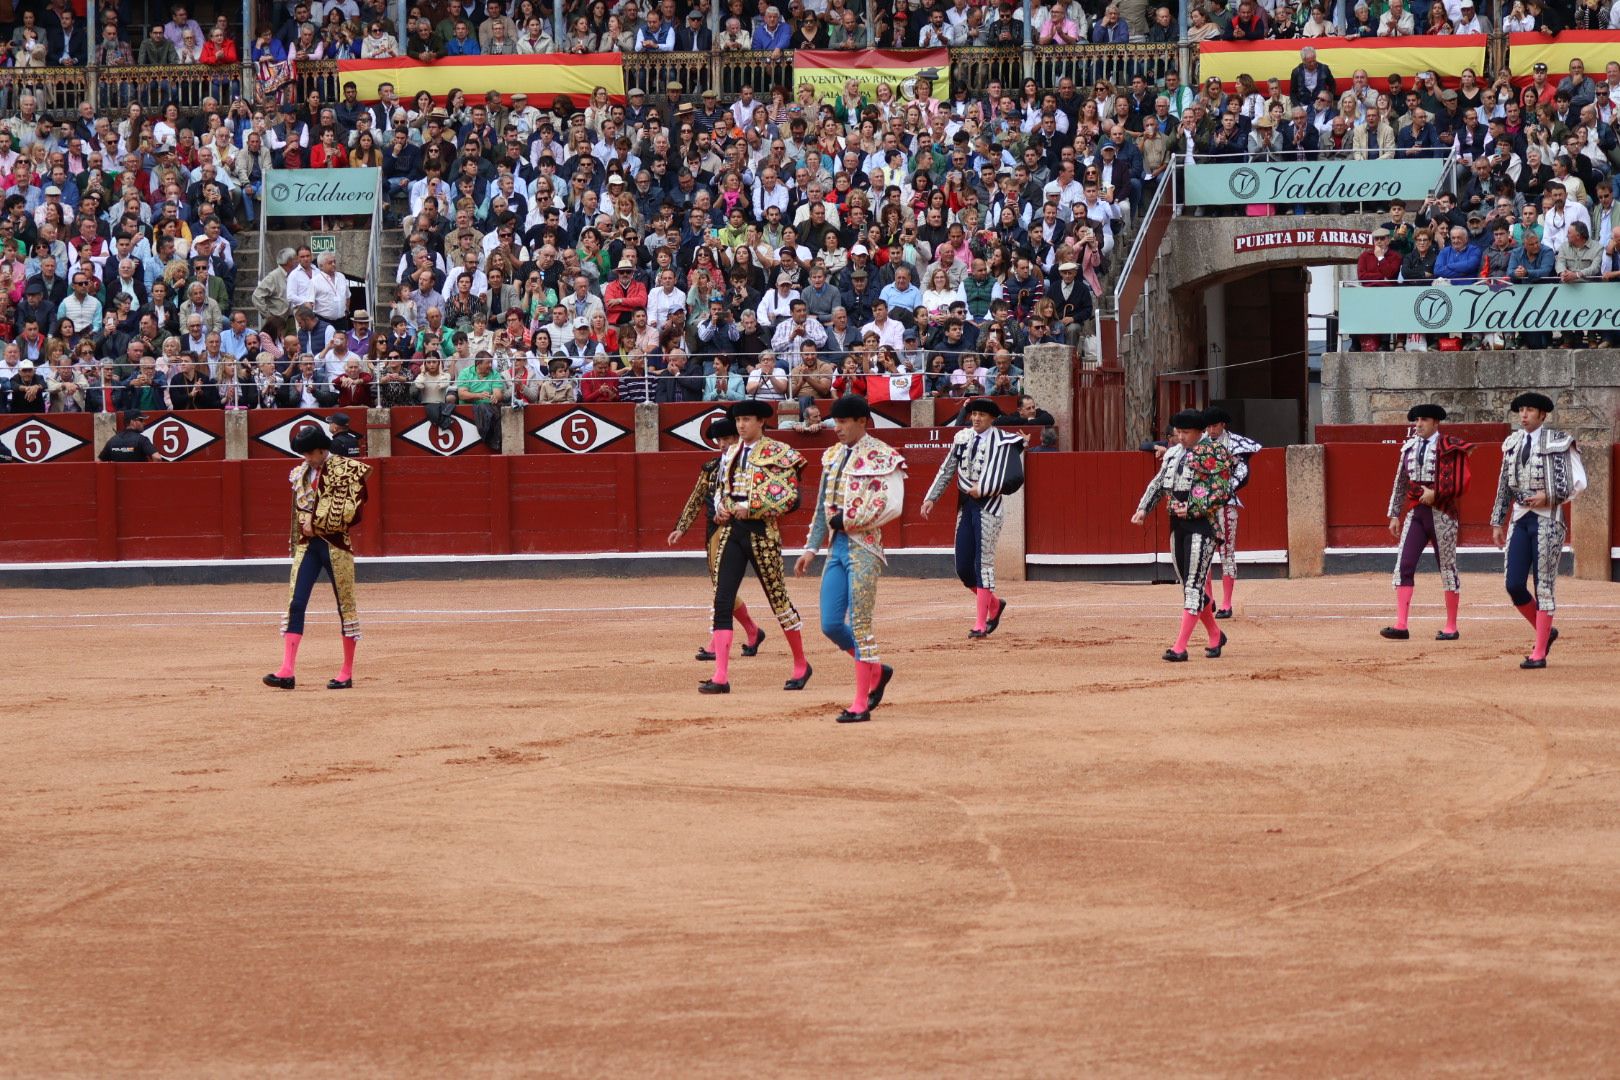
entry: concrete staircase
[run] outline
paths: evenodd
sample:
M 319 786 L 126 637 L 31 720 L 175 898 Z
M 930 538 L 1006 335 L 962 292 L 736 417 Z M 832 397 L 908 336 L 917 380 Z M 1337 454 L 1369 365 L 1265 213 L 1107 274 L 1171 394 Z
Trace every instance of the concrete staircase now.
M 374 327 L 387 330 L 387 314 L 392 305 L 393 289 L 398 280 L 397 267 L 404 244 L 403 230 L 398 227 L 385 227 L 380 238 L 381 265 L 377 267 L 351 268 L 350 279 L 373 278 L 375 303 L 372 314 Z M 234 309 L 248 312 L 250 325 L 258 325 L 261 319 L 253 299 L 253 292 L 259 281 L 259 237 L 257 229 L 244 231 L 236 237 L 236 287 L 233 299 Z M 275 250 L 270 250 L 265 257 L 265 272 L 274 269 Z

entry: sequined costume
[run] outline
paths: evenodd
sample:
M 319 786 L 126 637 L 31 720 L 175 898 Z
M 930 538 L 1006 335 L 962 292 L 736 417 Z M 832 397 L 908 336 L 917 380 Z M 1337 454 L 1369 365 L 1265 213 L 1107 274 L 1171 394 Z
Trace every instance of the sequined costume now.
M 728 512 L 732 519 L 718 526 L 714 539 L 716 551 L 713 629 L 730 633 L 737 594 L 748 567 L 752 565 L 783 631 L 799 631 L 802 619 L 788 595 L 784 579 L 778 517 L 798 506 L 798 475 L 806 463 L 801 453 L 782 443 L 764 436 L 750 446 L 740 442 L 725 449 L 717 465 L 713 504 L 717 512 Z
M 1566 534 L 1562 507 L 1586 488 L 1586 475 L 1575 438 L 1569 433 L 1542 426 L 1533 431 L 1517 430 L 1504 440 L 1502 466 L 1491 517 L 1492 526 L 1509 526 L 1504 568 L 1506 587 L 1512 602 L 1522 610 L 1533 603 L 1535 609 L 1550 616 L 1556 609 L 1556 580 Z M 1546 495 L 1550 505 L 1533 509 L 1527 504 L 1537 493 Z M 1533 580 L 1534 594 L 1525 585 Z
M 1263 449 L 1259 443 L 1240 434 L 1228 430 L 1214 440 L 1226 449 L 1233 459 L 1233 495 L 1219 512 L 1219 531 L 1220 540 L 1218 552 L 1223 579 L 1232 580 L 1237 577 L 1237 544 L 1240 511 L 1243 505 L 1237 493 L 1247 484 L 1250 477 L 1249 458 Z M 1230 605 L 1229 592 L 1222 607 Z
M 1461 590 L 1456 556 L 1459 531 L 1458 500 L 1467 487 L 1468 473 L 1467 457 L 1474 447 L 1460 438 L 1438 432 L 1426 439 L 1414 434 L 1401 448 L 1388 508 L 1388 518 L 1403 519 L 1393 583 L 1396 588 L 1413 588 L 1417 566 L 1426 547 L 1434 548 L 1444 592 L 1456 593 Z M 1432 507 L 1422 501 L 1426 488 L 1435 491 Z
M 1220 541 L 1220 511 L 1231 496 L 1235 463 L 1231 454 L 1219 443 L 1206 435 L 1190 449 L 1175 443 L 1168 448 L 1158 470 L 1139 503 L 1137 511 L 1146 515 L 1163 497 L 1171 504 L 1171 555 L 1176 572 L 1183 589 L 1184 611 L 1198 615 L 1214 605 L 1206 593 L 1208 575 Z
M 280 629 L 285 633 L 302 635 L 306 610 L 314 585 L 324 571 L 332 583 L 345 638 L 361 637 L 355 594 L 355 567 L 349 532 L 359 522 L 368 496 L 366 479 L 372 467 L 356 459 L 329 454 L 319 468 L 303 463 L 292 469 L 289 478 L 293 493 L 291 536 L 292 559 L 289 604 Z M 307 523 L 313 535 L 304 536 L 303 525 Z
M 966 427 L 956 434 L 924 501 L 938 501 L 953 476 L 956 480 L 959 502 L 955 540 L 955 567 L 959 578 L 967 589 L 995 590 L 995 549 L 1004 518 L 1003 497 L 1017 490 L 1023 482 L 1023 436 L 993 427 L 981 433 Z M 977 488 L 979 496 L 971 494 Z
M 881 535 L 882 524 L 898 516 L 903 502 L 905 461 L 898 452 L 868 434 L 851 446 L 835 445 L 825 450 L 814 512 L 806 547 L 816 552 L 831 539 L 822 578 L 820 605 L 822 633 L 843 651 L 851 652 L 857 661 L 878 663 L 879 652 L 873 627 L 873 617 L 878 581 L 886 564 Z

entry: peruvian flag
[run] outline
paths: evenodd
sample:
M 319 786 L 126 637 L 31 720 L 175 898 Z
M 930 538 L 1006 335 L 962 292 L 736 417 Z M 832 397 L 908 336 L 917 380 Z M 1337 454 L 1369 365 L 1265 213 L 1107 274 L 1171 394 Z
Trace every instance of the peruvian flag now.
M 865 380 L 868 400 L 872 402 L 914 400 L 919 399 L 923 396 L 924 379 L 919 373 L 890 375 L 866 375 Z

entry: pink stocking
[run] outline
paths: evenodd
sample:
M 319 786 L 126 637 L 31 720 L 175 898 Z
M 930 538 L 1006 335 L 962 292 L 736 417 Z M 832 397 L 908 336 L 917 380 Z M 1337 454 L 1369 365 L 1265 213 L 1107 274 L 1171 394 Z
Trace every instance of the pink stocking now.
M 302 633 L 285 633 L 284 638 L 284 658 L 281 666 L 276 673 L 278 678 L 294 678 L 296 659 L 302 637 Z
M 1223 610 L 1230 610 L 1232 606 L 1232 599 L 1236 580 L 1234 576 L 1228 575 L 1223 575 L 1222 582 L 1222 590 L 1223 598 L 1221 606 Z
M 789 645 L 793 660 L 793 665 L 791 677 L 795 679 L 803 678 L 808 666 L 803 647 L 801 630 L 784 630 L 784 636 Z
M 976 620 L 974 629 L 978 631 L 986 631 L 989 617 L 995 606 L 995 597 L 993 591 L 979 587 L 976 591 Z
M 1460 594 L 1455 591 L 1447 591 L 1443 593 L 1446 611 L 1446 620 L 1444 628 L 1445 633 L 1457 633 L 1457 628 L 1460 599 Z
M 865 662 L 857 660 L 855 664 L 855 682 L 854 697 L 848 711 L 857 713 L 869 711 L 868 701 L 872 683 L 870 665 Z
M 1539 612 L 1538 606 L 1533 602 L 1527 602 L 1520 605 L 1516 605 L 1516 609 L 1532 626 L 1536 626 Z
M 1175 652 L 1186 652 L 1189 641 L 1194 628 L 1200 620 L 1199 614 L 1195 612 L 1182 611 L 1180 630 L 1174 648 Z
M 1536 619 L 1536 633 L 1534 649 L 1530 659 L 1545 660 L 1549 648 L 1553 619 L 1553 614 L 1548 612 L 1538 612 Z
M 357 638 L 346 636 L 342 637 L 343 662 L 337 677 L 339 682 L 352 681 Z
M 1396 587 L 1397 599 L 1397 618 L 1394 628 L 1404 630 L 1408 628 L 1409 614 L 1415 587 L 1408 585 L 1402 585 Z
M 712 682 L 722 684 L 729 684 L 729 663 L 734 634 L 734 630 L 716 630 L 713 634 L 710 647 L 715 655 L 715 671 Z
M 1201 610 L 1198 617 L 1208 633 L 1208 648 L 1217 648 L 1220 644 L 1221 632 L 1215 618 L 1213 608 L 1206 604 Z

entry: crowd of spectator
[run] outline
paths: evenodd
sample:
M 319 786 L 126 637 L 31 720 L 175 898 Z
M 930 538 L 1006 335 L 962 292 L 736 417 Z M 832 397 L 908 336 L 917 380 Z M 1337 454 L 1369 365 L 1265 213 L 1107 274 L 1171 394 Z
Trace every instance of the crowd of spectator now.
M 934 88 L 929 78 L 821 97 L 808 85 L 694 94 L 676 80 L 616 103 L 603 88 L 581 101 L 453 90 L 444 101 L 385 85 L 374 103 L 345 83 L 334 100 L 288 93 L 300 58 L 497 53 L 624 46 L 630 51 L 861 45 L 867 22 L 843 0 L 778 7 L 728 0 L 721 41 L 710 42 L 708 8 L 597 2 L 567 10 L 569 33 L 560 46 L 549 41 L 550 12 L 531 0 L 414 7 L 402 38 L 384 0 L 284 3 L 246 51 L 261 79 L 188 108 L 155 86 L 110 111 L 80 101 L 69 120 L 46 119 L 50 102 L 24 91 L 0 125 L 0 402 L 13 411 L 710 400 L 753 397 L 810 404 L 851 392 L 944 396 L 1021 392 L 1024 349 L 1051 342 L 1094 356 L 1094 306 L 1126 230 L 1173 160 L 1263 160 L 1308 150 L 1359 157 L 1455 156 L 1459 192 L 1390 222 L 1389 255 L 1372 256 L 1367 280 L 1432 281 L 1421 247 L 1479 252 L 1477 276 L 1492 269 L 1499 225 L 1520 253 L 1531 231 L 1547 255 L 1522 254 L 1518 279 L 1613 273 L 1612 191 L 1620 62 L 1594 81 L 1577 61 L 1560 77 L 1538 69 L 1521 93 L 1504 75 L 1443 90 L 1428 72 L 1375 85 L 1359 70 L 1342 83 L 1308 46 L 1287 83 L 1184 86 L 1177 71 L 1109 83 Z M 281 250 L 246 310 L 235 305 L 237 233 L 256 224 L 257 200 L 273 168 L 382 168 L 390 227 L 405 238 L 399 265 L 372 269 L 383 302 L 374 321 L 331 254 Z M 930 8 L 904 6 L 872 28 L 885 44 L 981 43 L 986 25 L 1023 39 L 1019 5 L 948 0 Z M 201 28 L 179 4 L 146 34 L 123 34 L 117 7 L 100 14 L 105 49 L 140 42 L 141 63 L 226 62 L 227 25 Z M 1070 24 L 1117 41 L 1161 32 L 1165 9 L 1037 5 L 1031 37 L 1067 41 Z M 62 1 L 19 15 L 12 43 L 44 37 L 47 63 L 66 63 L 82 36 Z M 1289 8 L 1258 9 L 1275 27 Z M 1222 26 L 1222 4 L 1203 7 Z
M 83 103 L 73 124 L 48 124 L 31 97 L 1 127 L 0 322 L 12 329 L 0 365 L 8 407 L 24 410 L 307 407 L 453 403 L 492 406 L 564 401 L 823 400 L 885 378 L 894 397 L 1019 393 L 1023 350 L 1041 342 L 1094 351 L 1094 299 L 1146 183 L 1128 94 L 1083 93 L 1072 81 L 935 96 L 927 78 L 865 95 L 853 81 L 830 101 L 808 90 L 690 94 L 677 82 L 615 103 L 600 89 L 588 99 L 530 103 L 522 93 L 399 97 L 390 85 L 370 104 L 345 84 L 335 100 L 258 90 L 253 100 L 131 103 L 109 116 Z M 332 254 L 279 250 L 246 309 L 234 306 L 236 234 L 255 225 L 258 197 L 272 169 L 381 166 L 389 203 L 388 224 L 406 239 L 398 266 L 381 267 L 377 326 Z M 453 40 L 506 40 L 501 1 L 449 11 Z M 251 47 L 254 58 L 309 38 L 309 6 L 297 2 Z M 625 2 L 612 15 L 661 41 L 672 2 L 645 11 Z M 775 33 L 779 12 L 762 4 L 749 31 Z M 153 38 L 192 33 L 183 6 Z M 326 6 L 323 25 L 353 4 Z M 369 13 L 387 31 L 379 3 Z

